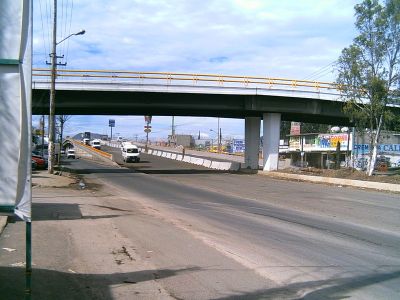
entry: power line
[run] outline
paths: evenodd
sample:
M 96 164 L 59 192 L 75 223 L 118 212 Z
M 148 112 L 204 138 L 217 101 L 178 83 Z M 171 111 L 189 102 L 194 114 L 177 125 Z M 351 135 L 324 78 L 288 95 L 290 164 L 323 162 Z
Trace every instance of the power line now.
M 41 22 L 42 30 L 42 35 L 44 51 L 44 61 L 46 61 L 46 56 L 48 52 L 47 50 L 45 37 L 44 30 L 43 14 L 42 9 L 41 0 L 39 0 L 39 6 Z
M 305 80 L 314 80 L 310 78 L 318 77 L 318 75 L 327 71 L 331 71 L 331 66 L 333 66 L 336 62 L 336 60 L 327 65 L 313 72 L 307 76 L 302 79 Z
M 69 23 L 69 27 L 68 34 L 72 33 L 71 32 L 72 19 L 73 7 L 73 0 L 71 0 L 70 11 Z M 67 47 L 66 45 L 67 50 L 66 51 L 65 58 L 66 62 L 68 60 L 69 48 L 69 42 L 70 42 L 68 39 L 67 43 Z

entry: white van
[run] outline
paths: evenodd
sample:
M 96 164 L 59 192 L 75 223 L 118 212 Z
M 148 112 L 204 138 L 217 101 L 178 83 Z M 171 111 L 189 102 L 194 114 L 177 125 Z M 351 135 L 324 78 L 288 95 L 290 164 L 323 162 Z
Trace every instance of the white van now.
M 75 150 L 73 149 L 68 149 L 67 152 L 67 159 L 71 159 L 69 158 L 75 159 Z
M 132 162 L 130 161 L 139 162 L 140 160 L 140 154 L 139 150 L 137 146 L 127 142 L 123 142 L 121 146 L 122 157 L 124 162 Z
M 90 142 L 92 143 L 90 143 L 93 148 L 98 149 L 100 150 L 101 148 L 101 141 L 99 139 L 95 139 Z
M 89 145 L 90 143 L 90 139 L 88 138 L 84 138 L 82 142 L 86 145 Z

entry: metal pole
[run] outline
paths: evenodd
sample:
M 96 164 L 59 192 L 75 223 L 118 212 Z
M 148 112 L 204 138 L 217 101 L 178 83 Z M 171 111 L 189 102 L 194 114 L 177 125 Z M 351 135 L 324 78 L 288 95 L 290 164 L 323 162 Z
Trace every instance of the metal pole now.
M 50 101 L 49 124 L 49 141 L 48 145 L 49 149 L 48 173 L 53 174 L 54 170 L 54 163 L 55 165 L 54 154 L 55 124 L 55 92 L 56 70 L 56 58 L 57 60 L 56 52 L 57 42 L 56 44 L 57 24 L 57 0 L 54 0 L 53 28 L 53 34 L 51 60 L 51 76 L 50 97 Z
M 42 124 L 41 128 L 42 134 L 41 139 L 42 137 L 41 142 L 42 140 L 41 150 L 42 158 L 44 155 L 44 139 L 45 123 L 45 118 L 43 114 L 42 117 Z
M 355 127 L 353 127 L 352 130 L 352 148 L 351 152 L 352 158 L 352 168 L 354 171 L 355 165 L 355 160 L 357 156 L 358 158 L 358 150 L 356 154 L 354 150 L 355 148 L 356 139 L 355 135 L 356 131 L 355 133 Z
M 146 138 L 146 145 L 145 150 L 147 154 L 148 151 L 149 136 L 149 129 L 148 131 L 149 122 L 147 122 Z
M 346 167 L 350 167 L 350 153 L 349 149 L 350 145 L 350 130 L 348 127 L 347 133 L 348 137 L 347 135 L 347 142 L 346 159 Z
M 218 116 L 218 128 L 217 132 L 218 138 L 218 153 L 220 153 L 220 134 L 219 136 L 220 128 L 220 119 Z
M 174 116 L 172 116 L 172 121 L 171 134 L 173 138 L 175 135 L 175 129 L 174 120 Z
M 25 298 L 26 300 L 30 300 L 31 298 L 31 283 L 32 263 L 31 265 L 32 257 L 32 245 L 31 240 L 32 242 L 31 236 L 32 238 L 31 229 L 31 222 L 26 222 L 26 269 L 25 274 L 26 272 Z

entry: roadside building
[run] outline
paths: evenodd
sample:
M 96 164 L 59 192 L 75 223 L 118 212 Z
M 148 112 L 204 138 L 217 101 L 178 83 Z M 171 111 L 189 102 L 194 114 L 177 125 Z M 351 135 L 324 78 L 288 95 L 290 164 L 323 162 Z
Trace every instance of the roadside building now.
M 169 135 L 168 138 L 168 143 L 172 146 L 182 146 L 186 148 L 194 148 L 195 146 L 195 141 L 193 136 L 191 135 L 177 134 L 179 135 Z
M 353 139 L 353 132 L 341 132 L 339 133 L 314 133 L 290 135 L 289 146 L 286 151 L 280 146 L 280 155 L 285 158 L 290 158 L 292 166 L 298 166 L 322 168 L 333 168 L 337 160 L 342 167 L 347 166 L 362 170 L 368 166 L 370 147 L 369 138 L 367 133 L 355 133 L 355 139 Z M 394 132 L 384 131 L 381 136 L 381 140 L 378 149 L 377 167 L 400 167 L 400 133 Z

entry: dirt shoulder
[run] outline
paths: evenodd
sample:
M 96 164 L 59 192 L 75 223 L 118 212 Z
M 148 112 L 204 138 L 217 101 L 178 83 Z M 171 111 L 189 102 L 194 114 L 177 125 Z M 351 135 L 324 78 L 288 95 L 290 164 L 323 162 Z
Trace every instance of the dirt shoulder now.
M 32 276 L 32 299 L 171 299 L 169 295 L 156 280 L 158 270 L 136 251 L 136 241 L 126 239 L 120 232 L 115 224 L 116 218 L 131 217 L 140 213 L 141 208 L 131 205 L 128 210 L 119 207 L 124 200 L 105 191 L 96 183 L 84 182 L 78 177 L 69 173 L 57 174 L 49 174 L 45 171 L 35 171 L 32 175 L 32 234 L 33 271 Z M 0 237 L 0 295 L 1 299 L 23 299 L 25 284 L 24 280 L 25 252 L 25 223 L 14 217 L 9 217 L 9 222 Z
M 327 177 L 344 179 L 357 180 L 377 182 L 397 184 L 400 184 L 400 169 L 389 172 L 383 172 L 377 173 L 372 176 L 368 176 L 363 172 L 348 168 L 336 170 L 331 170 L 312 168 L 293 168 L 289 169 L 279 170 L 279 172 L 283 173 L 305 175 Z

